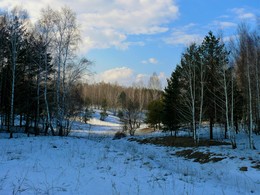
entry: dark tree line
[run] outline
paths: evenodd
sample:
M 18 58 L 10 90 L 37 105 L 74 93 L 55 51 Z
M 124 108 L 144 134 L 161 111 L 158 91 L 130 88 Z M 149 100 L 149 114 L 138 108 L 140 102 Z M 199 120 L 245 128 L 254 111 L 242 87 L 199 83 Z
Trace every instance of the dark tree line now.
M 76 47 L 79 40 L 79 36 L 75 13 L 66 7 L 56 11 L 49 8 L 42 10 L 41 17 L 34 25 L 30 23 L 29 17 L 26 11 L 19 8 L 15 8 L 9 12 L 0 12 L 0 105 L 1 129 L 10 132 L 10 138 L 17 129 L 24 129 L 25 132 L 33 132 L 36 136 L 40 133 L 58 135 L 64 135 L 68 134 L 70 126 L 69 120 L 81 109 L 81 98 L 77 86 L 80 78 L 90 63 L 87 59 L 78 60 L 75 56 Z
M 192 44 L 188 47 L 182 55 L 180 63 L 170 77 L 162 99 L 163 105 L 163 115 L 162 122 L 167 130 L 174 131 L 185 124 L 189 125 L 193 133 L 194 142 L 199 142 L 199 135 L 198 133 L 201 129 L 203 121 L 208 121 L 210 133 L 209 139 L 213 139 L 213 127 L 216 123 L 225 125 L 225 138 L 229 137 L 234 148 L 236 147 L 236 142 L 235 137 L 239 130 L 239 125 L 243 125 L 248 132 L 249 138 L 250 148 L 254 148 L 252 133 L 260 134 L 259 118 L 260 114 L 259 78 L 260 38 L 259 30 L 251 31 L 244 24 L 239 27 L 237 40 L 233 40 L 228 46 L 224 44 L 221 37 L 217 37 L 211 32 L 206 36 L 200 45 Z

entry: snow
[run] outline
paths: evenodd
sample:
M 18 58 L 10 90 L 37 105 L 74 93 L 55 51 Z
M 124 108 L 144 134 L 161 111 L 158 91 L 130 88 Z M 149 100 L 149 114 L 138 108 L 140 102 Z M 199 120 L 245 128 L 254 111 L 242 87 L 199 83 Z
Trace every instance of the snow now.
M 229 145 L 209 147 L 194 148 L 194 150 L 216 153 L 221 154 L 226 158 L 224 160 L 214 163 L 213 162 L 202 164 L 176 156 L 175 152 L 188 148 L 161 147 L 149 144 L 139 144 L 136 142 L 130 142 L 126 138 L 118 140 L 112 140 L 112 134 L 121 129 L 119 119 L 110 115 L 105 121 L 100 121 L 97 114 L 95 118 L 90 121 L 91 125 L 78 122 L 73 123 L 73 131 L 69 137 L 55 137 L 49 136 L 27 137 L 21 134 L 14 134 L 15 139 L 8 139 L 8 135 L 0 133 L 0 194 L 94 194 L 206 194 L 260 194 L 260 177 L 259 170 L 252 168 L 252 159 L 259 162 L 260 160 L 260 141 L 259 136 L 254 136 L 257 150 L 250 150 L 248 147 L 246 137 L 242 134 L 238 136 L 238 148 L 234 151 Z M 240 171 L 239 169 L 244 166 L 248 167 L 248 171 Z M 161 133 L 156 132 L 156 136 Z M 151 134 L 142 136 L 151 136 Z

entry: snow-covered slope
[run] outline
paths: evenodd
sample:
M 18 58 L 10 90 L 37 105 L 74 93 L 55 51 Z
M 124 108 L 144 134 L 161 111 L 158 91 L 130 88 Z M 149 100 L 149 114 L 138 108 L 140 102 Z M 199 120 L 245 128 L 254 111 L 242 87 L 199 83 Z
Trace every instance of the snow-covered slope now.
M 131 142 L 126 139 L 112 140 L 112 136 L 104 136 L 105 131 L 116 131 L 119 123 L 104 126 L 100 123 L 93 123 L 90 129 L 88 125 L 77 122 L 74 125 L 72 136 L 68 137 L 27 137 L 15 134 L 16 138 L 12 139 L 8 139 L 6 134 L 0 134 L 0 194 L 91 194 L 186 194 L 260 194 L 260 174 L 259 169 L 252 168 L 252 161 L 259 161 L 260 151 L 259 137 L 255 137 L 255 141 L 257 146 L 257 150 L 250 150 L 244 143 L 241 136 L 238 149 L 232 150 L 230 146 L 222 146 L 194 148 L 195 150 L 222 154 L 225 159 L 221 161 L 214 163 L 213 162 L 202 164 L 176 156 L 174 152 L 183 150 L 183 148 L 162 147 Z M 240 171 L 240 167 L 247 167 L 248 171 Z M 99 128 L 103 129 L 100 134 Z

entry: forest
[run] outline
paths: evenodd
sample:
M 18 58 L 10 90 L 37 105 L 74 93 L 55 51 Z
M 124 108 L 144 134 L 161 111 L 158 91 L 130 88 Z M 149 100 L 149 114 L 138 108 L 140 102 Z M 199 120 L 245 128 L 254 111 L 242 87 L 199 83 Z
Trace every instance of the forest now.
M 49 7 L 42 10 L 40 19 L 34 25 L 31 21 L 27 11 L 18 7 L 9 12 L 2 11 L 0 17 L 0 70 L 1 74 L 0 81 L 0 93 L 1 129 L 10 132 L 11 139 L 13 132 L 22 131 L 26 133 L 59 135 L 62 136 L 69 134 L 71 126 L 71 121 L 75 120 L 87 107 L 92 106 L 100 107 L 105 103 L 105 107 L 117 111 L 121 101 L 126 101 L 133 106 L 140 112 L 144 110 L 150 101 L 159 97 L 161 93 L 161 85 L 156 73 L 150 78 L 149 85 L 149 89 L 141 83 L 137 83 L 132 87 L 123 87 L 116 84 L 107 84 L 103 83 L 91 84 L 84 83 L 85 78 L 91 74 L 89 67 L 94 64 L 86 58 L 80 58 L 77 54 L 80 40 L 80 35 L 79 28 L 75 13 L 69 7 L 64 7 L 60 10 L 54 10 Z M 19 124 L 14 122 L 19 118 Z
M 194 1 L 153 0 L 75 1 L 8 1 L 2 0 L 0 5 L 0 194 L 8 195 L 33 194 L 162 194 L 168 195 L 177 194 L 259 194 L 260 190 L 260 31 L 259 6 L 256 2 L 222 1 Z M 13 7 L 22 4 L 25 8 Z M 51 2 L 49 7 L 44 6 Z
M 233 148 L 236 148 L 236 135 L 241 130 L 246 130 L 249 137 L 249 145 L 251 149 L 255 149 L 253 137 L 253 133 L 259 135 L 260 131 L 260 125 L 259 118 L 260 114 L 259 93 L 259 66 L 260 46 L 259 48 L 260 38 L 258 29 L 250 30 L 249 26 L 243 23 L 239 25 L 237 38 L 225 43 L 222 37 L 217 37 L 210 31 L 201 44 L 191 44 L 183 53 L 180 62 L 168 81 L 168 85 L 165 89 L 162 101 L 162 111 L 166 115 L 161 119 L 168 129 L 176 130 L 184 124 L 188 124 L 193 133 L 193 138 L 194 142 L 199 142 L 199 130 L 200 132 L 204 122 L 208 123 L 210 135 L 208 139 L 213 139 L 213 128 L 215 124 L 222 124 L 225 128 L 225 138 L 230 140 Z
M 40 18 L 35 23 L 31 22 L 27 11 L 17 7 L 10 11 L 1 11 L 0 16 L 0 105 L 1 129 L 10 133 L 10 139 L 16 131 L 22 131 L 26 133 L 66 136 L 70 133 L 71 121 L 76 120 L 83 114 L 86 122 L 90 111 L 94 107 L 102 109 L 104 121 L 108 109 L 120 117 L 124 123 L 124 129 L 132 136 L 143 121 L 150 124 L 154 129 L 158 128 L 176 134 L 181 127 L 188 127 L 193 135 L 193 139 L 196 144 L 200 141 L 199 133 L 204 125 L 208 124 L 210 131 L 209 139 L 213 139 L 213 127 L 217 124 L 225 125 L 225 138 L 230 139 L 233 148 L 236 148 L 236 136 L 242 128 L 246 130 L 249 138 L 250 148 L 254 148 L 253 133 L 260 135 L 260 83 L 259 79 L 260 53 L 260 37 L 259 26 L 254 29 L 242 22 L 237 29 L 238 35 L 234 38 L 227 41 L 222 37 L 214 35 L 211 31 L 206 35 L 201 44 L 193 43 L 185 49 L 178 64 L 167 81 L 167 85 L 164 90 L 156 73 L 151 76 L 148 84 L 136 83 L 129 87 L 120 86 L 119 84 L 103 83 L 90 84 L 85 82 L 84 78 L 91 74 L 89 67 L 93 65 L 92 61 L 77 54 L 80 41 L 81 40 L 79 26 L 75 13 L 68 6 L 58 10 L 54 10 L 49 7 L 42 10 Z

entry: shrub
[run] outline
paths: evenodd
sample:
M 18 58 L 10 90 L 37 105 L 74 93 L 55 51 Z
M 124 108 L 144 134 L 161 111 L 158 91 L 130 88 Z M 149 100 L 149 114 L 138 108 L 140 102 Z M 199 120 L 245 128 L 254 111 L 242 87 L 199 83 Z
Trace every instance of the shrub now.
M 113 139 L 115 140 L 116 139 L 120 139 L 126 137 L 126 134 L 124 132 L 120 131 L 116 132 Z

